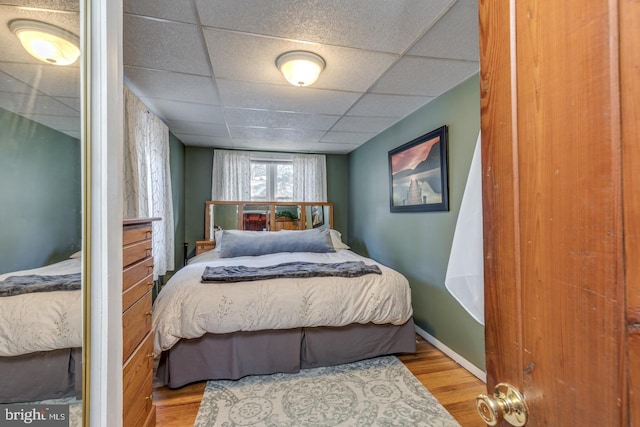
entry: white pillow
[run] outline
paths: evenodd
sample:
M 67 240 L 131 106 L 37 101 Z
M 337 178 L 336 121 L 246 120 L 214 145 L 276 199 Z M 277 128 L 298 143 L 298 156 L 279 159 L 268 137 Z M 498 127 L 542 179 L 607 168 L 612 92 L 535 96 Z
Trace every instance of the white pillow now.
M 331 238 L 334 248 L 336 251 L 346 249 L 350 249 L 350 247 L 344 243 L 341 239 L 341 234 L 338 230 L 331 229 L 330 232 Z
M 82 251 L 78 251 L 74 253 L 68 258 L 73 259 L 80 259 L 82 256 Z

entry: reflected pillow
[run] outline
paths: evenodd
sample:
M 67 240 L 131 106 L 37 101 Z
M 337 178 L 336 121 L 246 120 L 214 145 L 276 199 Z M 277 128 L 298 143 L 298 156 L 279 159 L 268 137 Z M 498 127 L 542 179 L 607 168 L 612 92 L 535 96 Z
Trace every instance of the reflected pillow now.
M 255 256 L 285 252 L 305 252 L 324 253 L 335 252 L 329 230 L 308 230 L 292 233 L 250 231 L 236 232 L 229 232 L 229 230 L 224 230 L 222 234 L 221 254 L 221 258 L 225 258 L 245 256 Z

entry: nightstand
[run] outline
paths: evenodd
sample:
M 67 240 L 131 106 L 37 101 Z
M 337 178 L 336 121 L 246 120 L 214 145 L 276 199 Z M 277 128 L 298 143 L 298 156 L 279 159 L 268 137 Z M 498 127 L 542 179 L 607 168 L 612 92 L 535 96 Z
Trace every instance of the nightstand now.
M 212 250 L 215 248 L 215 241 L 211 240 L 197 240 L 196 243 L 196 255 Z

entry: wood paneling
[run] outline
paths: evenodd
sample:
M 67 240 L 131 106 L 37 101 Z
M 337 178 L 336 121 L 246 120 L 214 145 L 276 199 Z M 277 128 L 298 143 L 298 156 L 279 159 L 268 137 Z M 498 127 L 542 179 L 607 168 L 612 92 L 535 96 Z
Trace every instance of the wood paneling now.
M 520 293 L 518 215 L 519 207 L 515 188 L 518 184 L 517 155 L 517 138 L 514 142 L 514 131 L 511 82 L 512 65 L 510 48 L 511 44 L 510 0 L 479 0 L 480 30 L 480 71 L 483 201 L 483 217 L 485 277 L 485 337 L 488 390 L 492 391 L 497 382 L 508 382 L 517 387 L 522 386 L 521 323 L 521 302 L 518 297 Z
M 621 98 L 621 116 L 623 175 L 623 185 L 625 241 L 625 271 L 627 307 L 626 311 L 629 353 L 627 358 L 629 383 L 629 426 L 640 426 L 640 261 L 640 199 L 640 175 L 637 171 L 640 158 L 640 145 L 638 141 L 640 133 L 640 51 L 637 44 L 640 39 L 640 2 L 636 0 L 622 0 L 620 4 L 620 72 Z

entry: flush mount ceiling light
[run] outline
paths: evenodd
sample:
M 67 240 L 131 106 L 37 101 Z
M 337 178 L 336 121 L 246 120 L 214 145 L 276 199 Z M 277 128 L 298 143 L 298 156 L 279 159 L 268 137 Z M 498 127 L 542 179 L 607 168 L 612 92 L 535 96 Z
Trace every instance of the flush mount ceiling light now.
M 56 65 L 69 65 L 74 63 L 80 55 L 79 40 L 77 36 L 63 29 L 43 22 L 30 20 L 14 20 L 9 23 L 9 28 L 17 37 L 26 51 L 34 57 L 46 63 Z
M 292 85 L 299 86 L 308 86 L 314 83 L 325 66 L 325 61 L 319 55 L 306 51 L 291 51 L 280 55 L 276 60 L 276 65 L 280 70 L 284 76 Z

